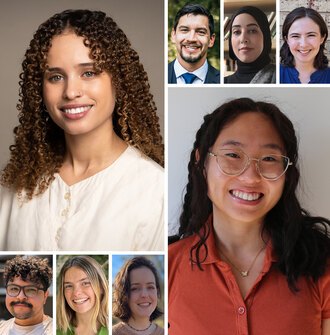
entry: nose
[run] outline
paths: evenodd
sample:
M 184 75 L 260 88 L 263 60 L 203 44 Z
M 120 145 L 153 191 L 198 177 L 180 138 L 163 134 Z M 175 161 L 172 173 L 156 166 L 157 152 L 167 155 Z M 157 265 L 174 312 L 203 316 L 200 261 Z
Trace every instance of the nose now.
M 299 44 L 302 46 L 306 45 L 307 44 L 306 41 L 306 37 L 305 36 L 301 36 L 299 40 Z
M 20 291 L 18 296 L 16 297 L 22 299 L 27 299 L 27 297 L 24 293 L 23 289 L 20 290 L 22 291 Z
M 78 97 L 81 97 L 83 94 L 83 88 L 79 78 L 73 77 L 69 77 L 71 78 L 67 78 L 64 89 L 63 93 L 63 97 L 64 99 L 73 100 Z
M 147 288 L 142 288 L 141 291 L 141 296 L 144 297 L 148 296 L 148 292 Z
M 243 180 L 247 183 L 254 183 L 259 182 L 262 178 L 259 172 L 258 167 L 258 160 L 256 159 L 251 158 L 246 168 L 243 172 L 239 177 L 239 178 Z
M 191 29 L 193 30 L 190 30 L 187 36 L 187 40 L 191 41 L 195 41 L 196 39 L 196 34 L 195 30 Z
M 247 33 L 245 29 L 242 29 L 240 36 L 240 43 L 247 43 L 248 39 Z

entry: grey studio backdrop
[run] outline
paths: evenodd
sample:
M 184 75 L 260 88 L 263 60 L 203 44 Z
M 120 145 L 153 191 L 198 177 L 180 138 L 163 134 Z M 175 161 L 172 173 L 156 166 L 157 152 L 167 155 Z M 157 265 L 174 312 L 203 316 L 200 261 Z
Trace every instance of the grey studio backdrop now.
M 148 75 L 152 93 L 155 99 L 162 132 L 164 128 L 164 24 L 164 0 L 48 0 L 12 0 L 8 1 L 0 0 L 0 40 L 1 50 L 0 54 L 1 74 L 1 81 L 0 100 L 2 104 L 0 118 L 0 169 L 4 166 L 9 157 L 9 146 L 13 141 L 13 128 L 18 124 L 16 105 L 18 101 L 19 75 L 24 54 L 34 33 L 40 24 L 56 13 L 68 9 L 87 9 L 104 11 L 113 18 L 120 28 L 125 32 L 133 47 L 138 53 Z
M 329 194 L 330 184 L 330 157 L 329 153 L 330 135 L 329 88 L 302 87 L 290 88 L 241 88 L 236 89 L 228 88 L 169 88 L 168 102 L 168 207 L 169 235 L 176 233 L 178 228 L 179 217 L 183 203 L 184 191 L 187 181 L 187 167 L 196 132 L 202 123 L 204 115 L 210 113 L 217 107 L 223 103 L 234 98 L 249 97 L 255 100 L 260 100 L 275 103 L 290 119 L 294 124 L 299 141 L 299 152 L 301 177 L 298 195 L 303 207 L 315 215 L 319 215 L 330 218 Z

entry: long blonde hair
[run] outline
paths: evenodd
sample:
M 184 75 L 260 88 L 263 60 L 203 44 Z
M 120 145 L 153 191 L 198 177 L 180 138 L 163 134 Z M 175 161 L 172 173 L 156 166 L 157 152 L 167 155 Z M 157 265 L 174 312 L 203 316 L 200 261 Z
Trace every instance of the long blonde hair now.
M 70 329 L 77 326 L 77 321 L 75 312 L 71 309 L 66 300 L 64 294 L 64 280 L 67 270 L 73 267 L 76 267 L 84 271 L 91 282 L 92 288 L 95 294 L 95 304 L 93 308 L 92 319 L 92 329 L 96 334 L 98 331 L 98 325 L 108 328 L 108 293 L 109 291 L 108 282 L 104 272 L 100 264 L 94 259 L 88 256 L 74 256 L 65 262 L 60 272 L 58 283 L 57 306 L 57 328 L 61 331 L 65 333 Z

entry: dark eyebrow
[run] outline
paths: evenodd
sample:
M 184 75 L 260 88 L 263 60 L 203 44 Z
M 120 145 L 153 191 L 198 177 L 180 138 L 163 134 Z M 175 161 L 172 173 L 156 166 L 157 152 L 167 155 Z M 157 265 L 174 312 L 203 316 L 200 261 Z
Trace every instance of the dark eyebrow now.
M 94 62 L 90 62 L 88 63 L 81 63 L 76 65 L 75 67 L 80 68 L 88 68 L 93 67 L 95 66 Z M 63 71 L 63 69 L 59 67 L 49 67 L 45 70 L 48 72 L 59 72 Z
M 259 25 L 255 23 L 254 23 L 247 24 L 247 28 L 248 27 L 254 26 L 259 28 Z M 233 25 L 232 28 L 240 28 L 243 26 L 239 25 Z
M 284 152 L 283 148 L 279 145 L 275 143 L 267 143 L 267 144 L 260 146 L 263 148 L 267 148 L 271 149 L 278 150 L 281 152 Z M 221 144 L 221 147 L 229 145 L 231 145 L 239 147 L 244 147 L 245 145 L 238 141 L 233 140 L 229 140 Z

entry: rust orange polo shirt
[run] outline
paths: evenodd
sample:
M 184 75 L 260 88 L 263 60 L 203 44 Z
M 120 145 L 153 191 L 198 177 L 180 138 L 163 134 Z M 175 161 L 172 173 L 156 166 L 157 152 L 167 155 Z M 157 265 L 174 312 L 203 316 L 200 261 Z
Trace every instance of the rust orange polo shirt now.
M 267 247 L 263 269 L 252 288 L 244 300 L 241 295 L 237 283 L 228 264 L 221 260 L 217 253 L 215 246 L 214 232 L 211 228 L 211 234 L 207 240 L 208 256 L 202 266 L 204 271 L 200 270 L 195 264 L 191 265 L 189 250 L 199 239 L 196 235 L 179 241 L 169 246 L 169 281 L 169 297 L 168 301 L 169 313 L 169 335 L 321 335 L 321 320 L 330 318 L 330 269 L 328 268 L 326 274 L 316 283 L 304 277 L 299 279 L 297 285 L 300 291 L 296 293 L 290 291 L 285 276 L 273 266 L 276 261 L 270 243 Z

